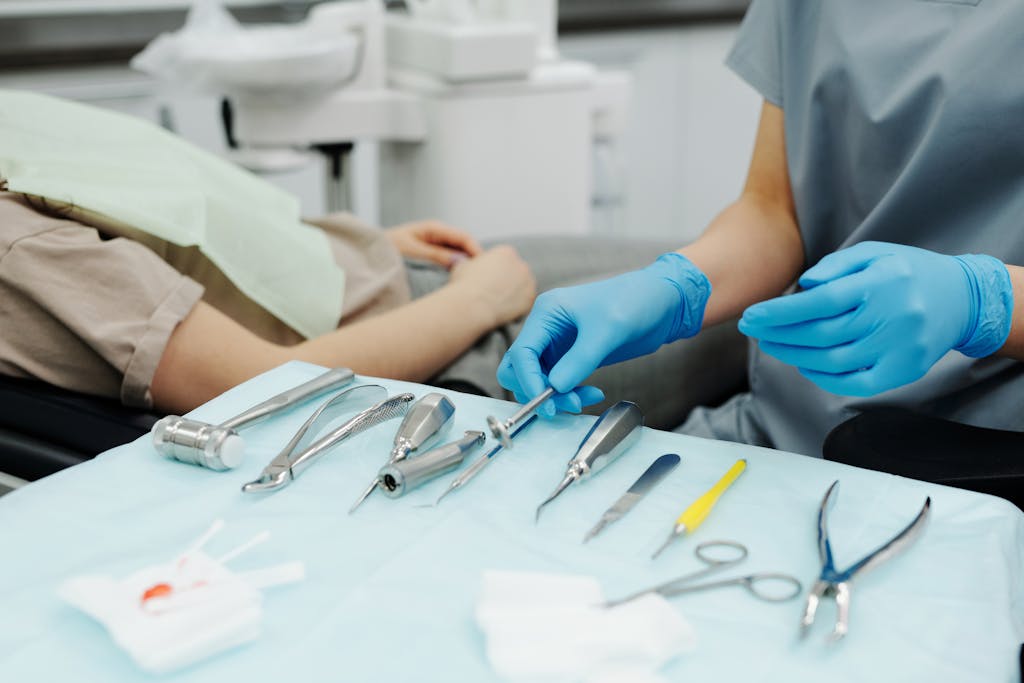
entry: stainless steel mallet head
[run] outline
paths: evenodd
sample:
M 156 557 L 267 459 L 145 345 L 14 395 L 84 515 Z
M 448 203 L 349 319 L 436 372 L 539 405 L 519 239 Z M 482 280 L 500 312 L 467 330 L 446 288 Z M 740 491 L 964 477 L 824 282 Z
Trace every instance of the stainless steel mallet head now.
M 218 425 L 175 415 L 166 416 L 155 423 L 151 431 L 153 443 L 158 453 L 166 457 L 220 471 L 235 468 L 242 462 L 244 455 L 244 441 L 236 430 L 245 425 L 253 424 L 273 414 L 350 383 L 356 378 L 352 370 L 345 368 L 334 368 L 305 383 L 285 391 Z

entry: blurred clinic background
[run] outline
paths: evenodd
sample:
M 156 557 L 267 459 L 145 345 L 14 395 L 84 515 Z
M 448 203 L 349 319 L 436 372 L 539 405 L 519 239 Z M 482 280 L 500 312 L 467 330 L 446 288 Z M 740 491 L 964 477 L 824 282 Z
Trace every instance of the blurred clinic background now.
M 294 96 L 288 82 L 312 73 L 302 65 L 272 75 L 283 83 L 238 84 L 235 72 L 197 87 L 134 70 L 129 61 L 160 34 L 181 32 L 191 3 L 186 0 L 0 0 L 0 87 L 36 90 L 126 112 L 157 122 L 205 148 L 226 155 L 298 195 L 307 216 L 346 207 L 372 223 L 388 224 L 411 218 L 433 217 L 452 222 L 485 238 L 514 233 L 571 232 L 689 240 L 741 189 L 760 105 L 758 96 L 722 65 L 748 0 L 487 0 L 387 2 L 381 61 L 387 65 L 368 90 L 392 96 L 368 111 L 364 92 L 353 109 L 361 75 L 372 75 L 371 31 L 359 36 L 359 18 L 352 23 L 361 42 L 352 74 L 329 89 L 350 90 L 342 106 L 324 115 L 339 123 L 338 130 L 309 132 L 305 89 Z M 303 0 L 230 0 L 223 5 L 240 25 L 302 25 L 320 3 Z M 578 101 L 564 98 L 538 109 L 536 96 L 597 78 L 589 96 L 597 102 L 583 132 L 567 113 Z M 419 100 L 419 123 L 382 126 L 380 121 L 396 117 L 393 97 Z M 517 28 L 534 21 L 530 37 L 542 58 L 532 52 L 517 70 Z M 579 133 L 587 147 L 586 164 L 570 148 Z M 538 87 L 535 69 L 545 60 L 551 68 Z M 485 58 L 472 51 L 487 46 Z M 572 70 L 579 63 L 593 71 Z

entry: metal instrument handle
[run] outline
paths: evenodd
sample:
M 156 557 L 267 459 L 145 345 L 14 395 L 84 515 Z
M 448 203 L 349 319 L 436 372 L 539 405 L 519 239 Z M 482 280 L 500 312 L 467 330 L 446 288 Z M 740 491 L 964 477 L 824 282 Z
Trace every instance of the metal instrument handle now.
M 569 472 L 575 471 L 575 478 L 586 477 L 601 470 L 631 447 L 640 436 L 644 420 L 643 414 L 634 402 L 620 401 L 603 412 L 585 436 L 569 464 Z
M 772 572 L 754 574 L 700 584 L 693 584 L 665 589 L 656 591 L 666 598 L 688 593 L 704 591 L 734 585 L 741 585 L 752 595 L 760 600 L 768 602 L 782 602 L 791 600 L 802 593 L 802 585 L 795 577 L 785 574 Z M 776 592 L 766 588 L 768 584 L 785 586 L 785 591 Z
M 388 460 L 389 464 L 400 462 L 451 425 L 456 408 L 449 398 L 439 393 L 434 392 L 424 396 L 413 404 L 407 412 L 394 437 L 394 447 Z
M 695 549 L 695 554 L 706 566 L 702 569 L 672 580 L 632 594 L 620 599 L 609 602 L 605 606 L 614 606 L 632 600 L 649 593 L 656 593 L 666 598 L 692 592 L 704 591 L 732 585 L 741 585 L 756 598 L 768 602 L 781 602 L 790 600 L 802 593 L 802 584 L 794 576 L 773 572 L 765 572 L 698 584 L 693 583 L 698 579 L 744 561 L 749 553 L 743 544 L 733 541 L 715 540 L 701 543 Z M 771 585 L 784 587 L 781 591 L 774 591 L 767 587 Z M 721 555 L 722 548 L 729 554 Z
M 388 398 L 387 391 L 382 385 L 360 385 L 341 392 L 322 404 L 297 431 L 278 455 L 290 464 L 292 455 L 299 453 L 315 441 L 332 422 L 360 406 L 349 406 L 355 400 L 370 407 Z
M 467 430 L 461 438 L 455 441 L 442 445 L 406 462 L 405 466 L 410 468 L 415 464 L 424 470 L 433 468 L 439 465 L 446 465 L 453 460 L 461 462 L 467 452 L 484 442 L 487 436 L 481 431 Z
M 326 392 L 346 385 L 352 382 L 355 377 L 354 372 L 347 368 L 334 368 L 305 383 L 287 390 L 260 403 L 218 425 L 230 429 L 236 429 L 244 425 L 248 425 L 265 418 L 274 413 Z
M 550 398 L 554 395 L 555 391 L 553 387 L 549 387 L 540 394 L 521 407 L 511 416 L 505 422 L 506 428 L 511 429 L 518 425 L 521 420 L 539 407 L 542 403 Z
M 388 465 L 382 468 L 378 476 L 386 495 L 397 497 L 425 483 L 458 467 L 464 460 L 468 452 L 485 441 L 485 434 L 480 431 L 466 431 L 463 437 L 456 441 L 440 446 L 421 455 Z

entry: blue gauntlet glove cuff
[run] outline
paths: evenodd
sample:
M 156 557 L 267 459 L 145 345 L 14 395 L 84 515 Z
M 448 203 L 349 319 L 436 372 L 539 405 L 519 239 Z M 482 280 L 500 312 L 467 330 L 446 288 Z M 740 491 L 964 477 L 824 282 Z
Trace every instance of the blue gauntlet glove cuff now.
M 660 256 L 657 260 L 645 269 L 650 272 L 665 279 L 675 287 L 680 297 L 680 304 L 667 338 L 664 343 L 669 343 L 696 335 L 700 331 L 707 302 L 711 292 L 711 285 L 708 279 L 700 269 L 687 258 L 675 252 L 670 252 Z
M 968 254 L 955 257 L 965 272 L 971 290 L 973 326 L 955 350 L 971 357 L 983 357 L 993 354 L 1005 344 L 1011 327 L 1013 307 L 1013 293 L 1011 280 L 1004 264 L 996 258 L 985 255 Z

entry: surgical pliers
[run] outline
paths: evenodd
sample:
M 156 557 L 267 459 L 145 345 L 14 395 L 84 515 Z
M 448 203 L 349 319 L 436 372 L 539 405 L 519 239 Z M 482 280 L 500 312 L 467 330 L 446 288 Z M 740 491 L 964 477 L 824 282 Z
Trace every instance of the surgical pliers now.
M 283 449 L 263 470 L 259 478 L 242 486 L 242 491 L 246 493 L 276 490 L 290 483 L 304 470 L 343 440 L 384 421 L 404 415 L 415 396 L 410 393 L 404 393 L 388 398 L 386 389 L 379 385 L 362 385 L 344 391 L 322 404 L 302 426 Z M 350 410 L 350 403 L 354 400 L 371 400 L 379 402 L 359 413 L 326 435 L 321 437 L 319 432 L 342 414 Z
M 928 496 L 921 510 L 910 524 L 888 541 L 843 571 L 838 571 L 835 567 L 827 525 L 827 513 L 833 504 L 839 488 L 838 480 L 831 484 L 822 501 L 818 515 L 818 548 L 822 566 L 819 578 L 812 587 L 808 596 L 804 613 L 800 623 L 800 637 L 805 638 L 814 620 L 817 609 L 823 597 L 834 597 L 837 607 L 837 620 L 830 638 L 833 642 L 841 639 L 847 634 L 851 591 L 849 586 L 855 576 L 898 554 L 913 542 L 920 534 L 929 515 L 931 502 Z

